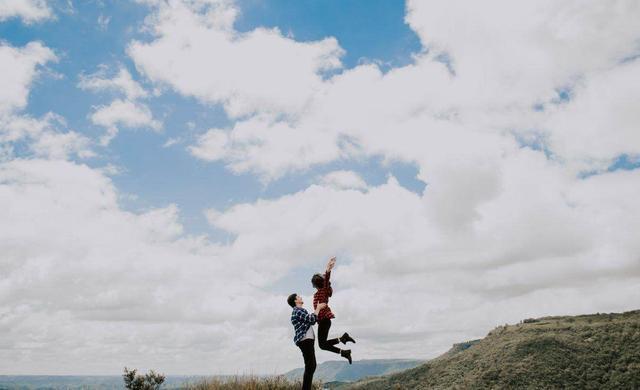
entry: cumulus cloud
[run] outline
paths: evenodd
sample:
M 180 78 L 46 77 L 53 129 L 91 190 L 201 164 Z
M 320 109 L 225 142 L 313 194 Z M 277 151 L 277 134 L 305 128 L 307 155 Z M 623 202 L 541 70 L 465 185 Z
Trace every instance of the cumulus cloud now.
M 130 100 L 147 97 L 148 93 L 139 83 L 134 80 L 128 70 L 123 66 L 119 66 L 117 74 L 113 77 L 109 79 L 108 68 L 109 67 L 102 65 L 97 72 L 87 75 L 82 73 L 79 77 L 78 87 L 82 89 L 96 92 L 109 91 L 109 90 L 123 93 Z
M 55 354 L 60 364 L 50 361 L 42 371 L 48 373 L 68 373 L 70 361 L 76 371 L 86 373 L 103 373 L 106 366 L 120 367 L 125 362 L 136 362 L 145 354 L 144 365 L 168 367 L 179 372 L 204 373 L 213 367 L 228 372 L 239 372 L 251 342 L 246 336 L 251 328 L 259 328 L 266 340 L 288 341 L 285 304 L 281 297 L 252 286 L 251 279 L 262 280 L 250 263 L 228 262 L 226 248 L 209 242 L 203 237 L 185 237 L 178 217 L 179 210 L 175 205 L 134 213 L 121 210 L 118 204 L 119 195 L 109 178 L 97 170 L 72 162 L 34 159 L 28 160 L 16 159 L 0 164 L 0 201 L 6 206 L 0 211 L 3 261 L 0 284 L 2 361 L 11 361 L 11 373 L 33 373 L 33 360 Z M 272 313 L 284 314 L 279 320 Z
M 32 156 L 45 157 L 55 159 L 67 159 L 75 155 L 81 158 L 86 158 L 96 156 L 91 147 L 91 140 L 80 133 L 66 130 L 67 124 L 63 117 L 52 112 L 48 112 L 40 118 L 35 118 L 25 115 L 12 115 L 0 116 L 0 143 L 12 151 L 2 160 L 7 160 L 14 157 L 12 145 L 24 142 Z
M 108 28 L 111 18 L 110 16 L 106 16 L 101 14 L 100 16 L 99 14 L 97 21 L 99 29 L 103 31 L 106 31 Z
M 6 43 L 0 44 L 0 62 L 3 66 L 3 71 L 0 75 L 0 105 L 0 142 L 3 148 L 3 160 L 10 159 L 13 155 L 13 145 L 20 142 L 25 142 L 29 149 L 34 155 L 65 159 L 75 154 L 80 157 L 88 157 L 93 156 L 90 146 L 90 140 L 84 136 L 74 131 L 64 131 L 67 127 L 66 122 L 61 116 L 49 111 L 40 118 L 35 118 L 24 113 L 27 104 L 31 86 L 40 74 L 40 68 L 50 62 L 54 62 L 58 59 L 54 52 L 40 42 L 33 41 L 22 47 L 15 47 Z
M 616 65 L 620 60 L 640 49 L 637 42 L 640 28 L 635 21 L 640 11 L 636 1 L 620 0 L 605 4 L 597 1 L 532 1 L 517 3 L 501 0 L 494 0 L 469 4 L 463 0 L 447 2 L 408 0 L 406 20 L 428 50 L 446 53 L 465 92 L 465 96 L 456 95 L 457 99 L 479 100 L 483 105 L 525 105 L 554 98 L 554 89 L 569 86 L 577 79 L 594 71 L 606 69 Z
M 120 65 L 116 75 L 109 79 L 108 67 L 103 65 L 96 73 L 88 75 L 83 74 L 79 75 L 80 80 L 77 85 L 81 89 L 97 92 L 112 91 L 123 95 L 125 99 L 115 98 L 110 104 L 97 106 L 89 117 L 92 123 L 106 128 L 108 132 L 100 139 L 101 145 L 108 145 L 117 134 L 120 127 L 131 128 L 150 128 L 156 131 L 161 130 L 163 126 L 162 122 L 154 118 L 152 112 L 146 104 L 140 102 L 140 99 L 148 97 L 148 93 L 139 83 L 134 80 L 128 70 Z
M 223 104 L 228 114 L 234 118 L 258 112 L 285 113 L 294 114 L 305 106 L 315 90 L 323 84 L 320 72 L 341 67 L 340 58 L 343 52 L 334 38 L 311 42 L 298 42 L 285 36 L 276 28 L 271 29 L 259 28 L 242 34 L 232 28 L 238 12 L 232 1 L 172 1 L 152 3 L 155 9 L 147 21 L 147 28 L 153 35 L 151 42 L 131 41 L 127 50 L 138 70 L 151 80 L 166 85 L 187 96 L 194 96 L 205 103 Z
M 3 88 L 0 91 L 0 113 L 7 113 L 22 109 L 26 106 L 28 98 L 30 86 L 38 74 L 38 67 L 52 61 L 57 61 L 57 58 L 53 51 L 38 41 L 32 41 L 21 48 L 12 46 L 6 43 L 0 44 L 0 61 L 3 65 L 3 71 L 1 75 Z
M 311 131 L 305 132 L 295 128 L 286 122 L 273 120 L 264 116 L 255 116 L 250 119 L 237 122 L 232 130 L 218 129 L 211 129 L 197 138 L 197 143 L 188 148 L 191 154 L 201 159 L 209 161 L 223 161 L 233 172 L 240 173 L 257 171 L 261 173 L 261 179 L 265 182 L 282 176 L 291 172 L 303 170 L 315 164 L 331 161 L 339 157 L 342 152 L 335 145 L 336 134 Z
M 129 52 L 136 64 L 155 81 L 169 84 L 183 93 L 210 102 L 222 103 L 230 116 L 239 119 L 227 129 L 213 129 L 201 136 L 190 150 L 196 157 L 212 161 L 223 161 L 233 172 L 254 172 L 267 182 L 286 174 L 340 159 L 376 155 L 420 164 L 424 181 L 452 150 L 464 160 L 483 159 L 502 154 L 500 144 L 509 143 L 514 134 L 521 139 L 531 133 L 546 141 L 545 146 L 577 173 L 585 169 L 603 169 L 621 150 L 598 145 L 598 155 L 593 151 L 577 155 L 563 138 L 565 117 L 582 117 L 573 106 L 591 92 L 591 102 L 606 110 L 604 100 L 622 92 L 612 88 L 605 94 L 593 94 L 594 83 L 635 78 L 639 31 L 635 21 L 640 12 L 635 1 L 620 1 L 610 4 L 571 2 L 529 2 L 522 6 L 503 1 L 494 1 L 469 7 L 456 2 L 444 4 L 427 1 L 407 2 L 406 22 L 419 35 L 425 50 L 416 54 L 414 63 L 383 74 L 375 64 L 364 64 L 313 83 L 297 82 L 295 78 L 279 79 L 279 70 L 290 76 L 289 63 L 297 69 L 307 69 L 285 55 L 274 55 L 281 67 L 266 67 L 264 61 L 223 54 L 246 49 L 241 39 L 213 40 L 213 30 L 234 34 L 231 17 L 222 27 L 208 27 L 207 18 L 232 6 L 217 3 L 212 12 L 200 13 L 198 8 L 177 2 L 159 8 L 148 23 L 158 37 L 149 43 L 132 42 Z M 155 61 L 143 60 L 153 55 L 179 58 L 190 66 L 161 66 Z M 288 88 L 305 89 L 292 100 L 305 104 L 277 105 L 278 100 L 290 96 Z M 265 42 L 252 53 L 278 52 L 280 44 Z M 635 118 L 622 114 L 619 120 L 626 123 L 616 129 L 636 126 Z M 232 97 L 222 97 L 221 79 L 236 93 Z M 577 101 L 563 107 L 562 94 L 568 94 Z M 257 92 L 269 94 L 268 102 L 257 103 Z M 265 80 L 277 80 L 278 88 L 263 87 Z M 247 81 L 247 87 L 233 83 L 236 77 Z M 260 76 L 260 80 L 247 79 L 247 74 Z M 200 63 L 207 71 L 196 72 Z M 605 127 L 601 123 L 591 122 L 591 126 Z M 233 107 L 250 107 L 239 111 Z M 227 61 L 237 65 L 226 67 Z
M 0 22 L 14 17 L 20 18 L 25 24 L 31 24 L 45 20 L 54 17 L 52 10 L 48 7 L 47 0 L 5 0 L 0 3 Z
M 117 135 L 119 127 L 136 128 L 150 128 L 156 131 L 162 130 L 162 122 L 154 119 L 151 110 L 145 105 L 128 100 L 117 99 L 112 101 L 109 105 L 96 107 L 95 111 L 89 116 L 93 123 L 107 128 L 107 132 L 100 140 L 101 144 L 106 145 Z
M 0 91 L 0 200 L 3 205 L 0 228 L 2 258 L 0 262 L 1 344 L 0 360 L 13 363 L 2 367 L 9 374 L 60 374 L 69 373 L 70 363 L 77 372 L 103 374 L 106 366 L 120 367 L 125 361 L 144 369 L 163 367 L 183 373 L 207 373 L 213 365 L 226 372 L 239 372 L 247 350 L 260 351 L 265 358 L 254 362 L 260 368 L 271 366 L 266 351 L 274 345 L 255 346 L 246 336 L 253 327 L 267 340 L 289 341 L 286 307 L 280 296 L 259 288 L 272 279 L 264 279 L 250 262 L 229 266 L 225 254 L 229 250 L 202 237 L 185 236 L 176 205 L 135 213 L 122 210 L 118 203 L 122 196 L 107 176 L 117 173 L 113 166 L 94 168 L 65 160 L 74 154 L 84 158 L 93 155 L 88 138 L 66 130 L 66 120 L 52 111 L 37 119 L 24 114 L 31 86 L 38 75 L 38 67 L 56 59 L 51 50 L 36 42 L 20 48 L 2 44 L 0 51 L 4 71 L 0 77 L 0 84 L 6 87 Z M 111 90 L 126 96 L 94 114 L 97 123 L 133 126 L 153 122 L 148 112 L 129 100 L 146 96 L 125 71 L 114 78 L 94 77 L 83 79 L 82 87 L 96 91 Z M 13 145 L 27 146 L 29 153 L 14 154 Z M 33 362 L 47 360 L 56 355 L 55 361 L 34 368 Z M 155 355 L 157 359 L 140 363 L 142 355 Z M 225 351 L 212 360 L 211 350 Z M 283 315 L 276 318 L 272 313 L 281 311 Z M 193 364 L 198 355 L 202 364 Z M 224 292 L 219 288 L 224 280 Z
M 324 175 L 320 178 L 320 183 L 327 186 L 331 186 L 340 189 L 367 189 L 367 184 L 356 172 L 344 170 L 339 170 L 328 173 Z
M 599 73 L 577 84 L 573 92 L 575 96 L 570 102 L 559 106 L 552 112 L 548 121 L 543 122 L 547 133 L 549 148 L 568 161 L 580 165 L 585 169 L 603 170 L 607 168 L 615 158 L 624 154 L 637 156 L 640 152 L 640 112 L 637 108 L 640 101 L 640 92 L 632 80 L 640 80 L 640 61 L 625 62 L 608 72 Z

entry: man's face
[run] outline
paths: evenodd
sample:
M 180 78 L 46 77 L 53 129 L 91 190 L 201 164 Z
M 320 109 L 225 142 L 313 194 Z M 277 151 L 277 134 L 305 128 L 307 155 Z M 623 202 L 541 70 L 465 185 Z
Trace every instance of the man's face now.
M 301 307 L 303 304 L 304 303 L 302 297 L 300 295 L 296 295 L 296 299 L 295 302 L 296 306 Z

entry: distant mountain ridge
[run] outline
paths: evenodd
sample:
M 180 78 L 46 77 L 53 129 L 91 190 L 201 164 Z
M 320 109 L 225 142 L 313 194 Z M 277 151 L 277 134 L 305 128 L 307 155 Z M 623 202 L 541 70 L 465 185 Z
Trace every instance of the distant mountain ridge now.
M 640 389 L 640 310 L 621 313 L 545 317 L 537 319 L 527 319 L 517 324 L 496 327 L 483 339 L 456 344 L 446 353 L 419 366 L 394 374 L 377 378 L 371 378 L 348 384 L 337 384 L 331 388 L 376 390 L 389 389 L 593 389 Z
M 423 360 L 407 359 L 370 359 L 354 361 L 351 366 L 345 361 L 329 361 L 318 364 L 314 376 L 314 380 L 321 380 L 324 382 L 348 382 L 355 381 L 370 376 L 376 376 L 390 374 L 415 367 L 423 363 Z M 302 376 L 304 368 L 297 368 L 284 374 L 289 380 L 299 380 Z

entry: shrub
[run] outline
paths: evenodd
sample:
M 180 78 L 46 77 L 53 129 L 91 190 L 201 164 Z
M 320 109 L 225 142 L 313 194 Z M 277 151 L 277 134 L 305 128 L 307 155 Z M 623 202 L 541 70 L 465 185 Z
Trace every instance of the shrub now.
M 124 366 L 124 372 L 123 376 L 125 384 L 125 389 L 136 390 L 158 390 L 164 381 L 166 377 L 164 375 L 155 373 L 153 370 L 143 376 L 141 375 L 136 375 L 137 370 L 135 369 L 130 371 Z

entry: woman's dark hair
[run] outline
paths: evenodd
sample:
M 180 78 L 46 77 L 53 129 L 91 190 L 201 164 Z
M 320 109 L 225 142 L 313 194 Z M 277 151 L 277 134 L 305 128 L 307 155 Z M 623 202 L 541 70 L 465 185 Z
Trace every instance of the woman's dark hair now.
M 287 303 L 292 307 L 295 307 L 295 302 L 297 294 L 298 293 L 294 293 L 290 295 L 289 295 L 287 299 Z
M 324 285 L 324 278 L 321 274 L 317 273 L 318 274 L 314 274 L 311 280 L 311 282 L 313 287 L 318 289 L 323 287 Z

